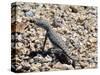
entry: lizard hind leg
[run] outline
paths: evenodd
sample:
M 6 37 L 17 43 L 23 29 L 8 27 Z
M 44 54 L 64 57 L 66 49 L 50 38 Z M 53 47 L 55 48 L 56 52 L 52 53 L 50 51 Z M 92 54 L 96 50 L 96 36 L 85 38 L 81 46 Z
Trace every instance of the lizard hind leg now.
M 56 57 L 61 63 L 71 65 L 75 68 L 75 60 L 71 58 L 62 51 L 61 49 L 57 48 L 55 53 Z
M 60 63 L 65 64 L 72 65 L 75 69 L 75 61 L 64 53 L 62 50 L 62 49 L 54 47 L 49 49 L 48 50 L 48 51 L 50 55 L 53 59 L 52 63 L 53 62 L 55 63 L 58 62 L 62 62 Z

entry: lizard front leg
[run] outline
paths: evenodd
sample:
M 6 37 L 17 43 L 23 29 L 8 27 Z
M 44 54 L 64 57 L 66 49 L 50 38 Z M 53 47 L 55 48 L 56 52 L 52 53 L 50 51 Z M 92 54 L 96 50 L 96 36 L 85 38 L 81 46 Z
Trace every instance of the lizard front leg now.
M 44 42 L 43 43 L 42 51 L 44 51 L 46 42 L 47 40 L 47 33 L 46 33 Z

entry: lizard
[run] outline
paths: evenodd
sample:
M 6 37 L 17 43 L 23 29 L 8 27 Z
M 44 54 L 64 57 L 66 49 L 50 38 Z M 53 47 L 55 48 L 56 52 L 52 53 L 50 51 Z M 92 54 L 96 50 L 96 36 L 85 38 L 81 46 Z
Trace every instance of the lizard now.
M 52 29 L 52 27 L 50 25 L 48 21 L 41 18 L 35 18 L 32 20 L 34 23 L 35 24 L 40 27 L 43 28 L 44 30 L 46 30 L 45 40 L 43 45 L 43 50 L 45 46 L 46 41 L 48 37 L 51 42 L 55 48 L 59 48 L 59 49 L 56 49 L 56 51 L 53 51 L 53 52 L 56 52 L 56 54 L 63 54 L 64 57 L 65 57 L 65 59 L 67 61 L 68 64 L 71 64 L 75 68 L 75 60 L 73 58 L 71 58 L 71 51 L 68 48 L 64 40 L 62 40 L 62 37 L 58 33 Z M 62 53 L 59 52 L 62 52 Z M 57 53 L 58 52 L 58 53 Z M 62 58 L 63 58 L 63 57 Z

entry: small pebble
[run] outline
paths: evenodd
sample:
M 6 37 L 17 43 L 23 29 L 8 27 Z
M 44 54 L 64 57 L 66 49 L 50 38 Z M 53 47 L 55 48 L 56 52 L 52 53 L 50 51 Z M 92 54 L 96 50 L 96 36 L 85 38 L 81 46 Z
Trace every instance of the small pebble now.
M 28 17 L 33 17 L 34 15 L 35 14 L 31 11 L 27 11 L 26 13 L 25 11 L 25 16 Z

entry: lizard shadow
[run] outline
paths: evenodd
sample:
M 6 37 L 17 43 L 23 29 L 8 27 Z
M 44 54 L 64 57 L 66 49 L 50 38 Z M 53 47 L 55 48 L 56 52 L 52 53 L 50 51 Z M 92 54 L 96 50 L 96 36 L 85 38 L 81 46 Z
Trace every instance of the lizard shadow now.
M 46 57 L 48 54 L 51 58 L 52 56 L 53 61 L 52 59 L 52 62 L 57 62 L 58 61 L 62 63 L 62 64 L 66 64 L 71 65 L 73 63 L 70 62 L 70 58 L 65 55 L 65 54 L 61 49 L 57 48 L 49 48 L 48 50 L 40 51 L 41 50 L 37 51 L 32 51 L 29 55 L 29 57 L 33 58 L 34 57 L 38 55 L 36 54 L 40 54 L 44 57 Z M 74 62 L 73 64 L 75 65 Z

